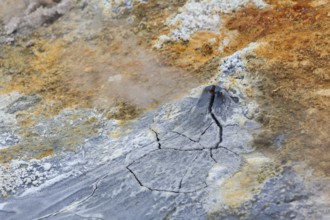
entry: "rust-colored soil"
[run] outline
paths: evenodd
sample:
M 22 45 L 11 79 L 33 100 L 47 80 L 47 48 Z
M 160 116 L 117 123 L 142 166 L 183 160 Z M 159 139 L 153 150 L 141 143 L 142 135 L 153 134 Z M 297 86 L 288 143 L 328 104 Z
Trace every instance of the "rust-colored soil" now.
M 330 3 L 326 1 L 295 1 L 282 3 L 274 0 L 274 6 L 269 9 L 259 10 L 252 8 L 245 9 L 228 18 L 226 26 L 229 30 L 239 32 L 235 43 L 228 46 L 227 50 L 235 50 L 242 47 L 253 41 L 264 42 L 266 43 L 256 51 L 257 57 L 247 57 L 250 70 L 264 79 L 260 88 L 264 93 L 258 100 L 263 106 L 264 110 L 260 119 L 266 126 L 268 130 L 258 137 L 256 143 L 261 148 L 268 151 L 272 140 L 279 133 L 285 133 L 287 138 L 284 146 L 281 150 L 281 160 L 303 160 L 312 166 L 319 174 L 330 176 L 330 100 L 329 96 L 330 82 Z
M 33 114 L 51 116 L 68 107 L 96 107 L 106 112 L 106 117 L 129 121 L 139 115 L 143 109 L 152 108 L 167 100 L 184 94 L 193 87 L 211 78 L 217 70 L 219 59 L 247 46 L 251 41 L 264 43 L 256 52 L 256 56 L 247 57 L 249 69 L 257 76 L 263 79 L 258 88 L 263 92 L 258 98 L 263 110 L 259 119 L 266 127 L 265 132 L 256 138 L 256 145 L 266 152 L 274 153 L 271 142 L 277 134 L 286 133 L 285 145 L 280 150 L 280 160 L 304 160 L 323 175 L 330 176 L 330 138 L 330 89 L 330 45 L 330 3 L 324 0 L 312 1 L 283 1 L 267 0 L 273 6 L 265 9 L 247 8 L 232 14 L 222 15 L 225 28 L 219 34 L 208 32 L 200 32 L 193 35 L 190 41 L 165 44 L 161 51 L 152 51 L 152 45 L 158 36 L 169 32 L 163 21 L 186 2 L 152 1 L 134 6 L 132 13 L 135 17 L 134 25 L 108 24 L 92 37 L 63 38 L 64 33 L 72 27 L 66 27 L 60 20 L 46 28 L 41 28 L 28 38 L 22 38 L 13 45 L 3 47 L 0 58 L 0 81 L 4 87 L 0 91 L 2 93 L 18 91 L 24 94 L 39 94 L 44 100 L 33 110 Z M 22 127 L 29 127 L 35 123 L 30 115 L 29 120 L 21 116 Z M 54 146 L 43 150 L 37 150 L 41 157 L 53 152 Z M 1 154 L 7 161 L 16 157 L 9 154 Z M 49 33 L 55 34 L 55 41 L 51 38 Z M 18 146 L 11 151 L 22 151 Z M 116 107 L 117 111 L 110 111 L 110 107 Z M 223 42 L 225 38 L 229 39 L 229 44 Z M 32 39 L 33 44 L 27 43 Z

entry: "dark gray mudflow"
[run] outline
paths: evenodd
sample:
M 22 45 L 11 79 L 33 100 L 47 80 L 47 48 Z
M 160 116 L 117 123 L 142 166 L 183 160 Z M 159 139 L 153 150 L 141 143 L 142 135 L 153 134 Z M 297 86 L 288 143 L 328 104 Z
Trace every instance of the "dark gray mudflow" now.
M 184 193 L 197 191 L 207 187 L 206 179 L 208 173 L 205 168 L 210 169 L 214 164 L 219 162 L 218 151 L 226 150 L 225 154 L 232 155 L 232 153 L 224 148 L 220 150 L 220 145 L 222 141 L 222 126 L 218 117 L 223 117 L 224 113 L 221 109 L 223 105 L 230 105 L 230 99 L 222 96 L 229 95 L 222 91 L 220 87 L 212 85 L 205 88 L 202 93 L 199 99 L 194 102 L 190 102 L 182 117 L 178 117 L 170 122 L 166 122 L 166 127 L 157 127 L 162 123 L 156 120 L 150 127 L 151 132 L 154 133 L 158 148 L 155 150 L 132 162 L 127 168 L 139 184 L 141 186 L 153 191 L 162 191 L 176 193 Z M 168 177 L 172 176 L 171 171 L 174 163 L 176 167 L 181 167 L 181 171 L 177 173 L 174 179 Z M 194 170 L 200 175 L 196 176 L 191 173 L 190 166 L 198 166 L 197 164 L 203 165 L 203 168 Z M 234 154 L 233 157 L 240 161 L 238 155 Z
M 207 219 L 207 210 L 202 207 L 209 198 L 209 190 L 212 190 L 218 178 L 228 178 L 240 169 L 243 160 L 240 154 L 245 147 L 246 139 L 241 135 L 237 138 L 236 133 L 241 132 L 236 125 L 227 126 L 225 118 L 233 115 L 237 106 L 226 91 L 217 86 L 207 86 L 199 98 L 189 97 L 174 103 L 162 106 L 152 114 L 138 120 L 132 128 L 132 133 L 122 138 L 118 139 L 114 147 L 114 143 L 109 144 L 107 153 L 114 157 L 96 169 L 85 172 L 77 176 L 71 176 L 53 185 L 47 186 L 38 192 L 8 199 L 5 206 L 0 210 L 0 219 L 16 220 L 21 219 L 99 219 L 144 219 L 148 220 L 163 219 L 169 215 L 168 219 L 190 219 L 196 216 L 202 220 Z M 213 167 L 216 171 L 216 177 L 211 175 Z M 174 206 L 178 211 L 171 211 Z M 196 211 L 192 215 L 191 210 Z

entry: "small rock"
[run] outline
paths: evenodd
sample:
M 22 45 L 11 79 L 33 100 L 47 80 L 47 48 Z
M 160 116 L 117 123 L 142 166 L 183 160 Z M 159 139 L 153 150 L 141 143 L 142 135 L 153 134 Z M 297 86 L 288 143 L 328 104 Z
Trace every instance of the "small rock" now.
M 17 100 L 7 107 L 6 113 L 13 114 L 17 112 L 26 110 L 31 107 L 37 104 L 41 101 L 41 98 L 40 98 L 36 96 L 24 96 L 17 99 Z
M 201 48 L 201 53 L 203 56 L 207 56 L 212 54 L 213 53 L 213 49 L 212 46 L 211 46 L 208 44 L 203 44 Z
M 49 163 L 45 163 L 43 166 L 43 168 L 45 171 L 49 171 L 52 167 L 53 166 Z
M 29 41 L 24 45 L 27 47 L 31 47 L 35 45 L 35 41 L 31 40 Z
M 40 181 L 36 180 L 31 183 L 35 186 L 36 186 L 40 183 L 38 182 Z
M 24 180 L 26 185 L 30 184 L 32 181 L 30 178 L 25 178 Z
M 40 177 L 41 175 L 41 174 L 38 170 L 35 174 L 36 177 Z

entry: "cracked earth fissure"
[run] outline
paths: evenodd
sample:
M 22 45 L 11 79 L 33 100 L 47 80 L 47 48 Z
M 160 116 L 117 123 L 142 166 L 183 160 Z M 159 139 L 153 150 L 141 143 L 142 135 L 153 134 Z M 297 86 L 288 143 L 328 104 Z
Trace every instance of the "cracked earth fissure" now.
M 220 122 L 216 117 L 213 111 L 214 102 L 216 94 L 220 94 L 222 93 L 218 92 L 215 91 L 216 87 L 217 86 L 213 86 L 210 92 L 211 94 L 211 96 L 210 101 L 208 109 L 209 113 L 211 116 L 214 122 L 215 122 L 219 129 L 219 140 L 216 147 L 218 147 L 222 141 L 222 135 L 223 137 L 222 132 L 223 134 L 222 130 L 223 130 L 222 126 Z
M 211 147 L 210 152 L 210 156 L 212 160 L 216 163 L 217 163 L 217 162 L 213 156 L 213 152 L 212 151 L 213 149 Z
M 178 193 L 180 192 L 178 191 L 164 190 L 154 189 L 143 184 L 142 183 L 137 176 L 133 171 L 133 170 L 130 169 L 128 165 L 126 168 L 132 175 L 133 175 L 135 179 L 139 184 L 141 187 L 145 187 L 147 189 L 151 191 L 165 192 Z
M 134 177 L 139 184 L 139 185 L 143 187 L 144 186 L 137 176 L 136 175 L 129 167 L 129 166 L 126 167 L 127 169 Z
M 174 133 L 184 137 L 195 143 L 200 143 L 198 141 L 194 140 L 191 138 L 190 138 L 187 136 L 181 133 L 175 131 L 171 131 Z
M 218 148 L 222 148 L 236 155 L 237 156 L 239 156 L 239 154 L 233 151 L 226 147 L 222 146 Z
M 161 145 L 159 136 L 158 132 L 157 132 L 153 129 L 150 127 L 149 128 L 155 135 L 158 145 L 158 149 L 161 149 Z
M 196 190 L 190 191 L 180 191 L 181 187 L 182 187 L 182 183 L 183 179 L 186 175 L 185 173 L 180 181 L 178 190 L 167 190 L 155 189 L 147 186 L 142 183 L 134 172 L 127 165 L 127 170 L 133 175 L 135 179 L 139 184 L 140 186 L 145 188 L 151 191 L 158 192 L 168 192 L 177 194 L 180 193 L 193 193 L 203 189 L 207 187 L 207 185 L 205 182 L 205 187 Z M 196 156 L 195 160 L 197 158 Z M 188 172 L 187 170 L 186 174 L 187 172 Z
M 200 141 L 202 137 L 212 125 L 214 123 L 210 123 L 210 124 L 201 134 L 198 140 L 198 143 Z

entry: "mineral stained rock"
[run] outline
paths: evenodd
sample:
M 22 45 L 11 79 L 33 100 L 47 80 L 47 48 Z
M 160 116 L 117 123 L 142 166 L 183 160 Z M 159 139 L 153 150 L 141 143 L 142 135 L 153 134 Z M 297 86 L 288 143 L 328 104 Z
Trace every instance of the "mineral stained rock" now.
M 0 219 L 151 219 L 257 219 L 330 219 L 329 153 L 328 89 L 329 53 L 326 40 L 329 33 L 329 14 L 330 4 L 325 1 L 219 0 L 182 1 L 124 0 L 21 0 L 16 2 L 0 0 Z
M 55 1 L 51 0 L 52 1 L 38 0 L 29 0 L 26 8 L 22 16 L 16 17 L 11 18 L 6 25 L 5 28 L 7 34 L 11 34 L 16 31 L 25 31 L 30 29 L 39 27 L 44 24 L 51 22 L 57 19 L 67 12 L 71 8 L 72 0 Z

